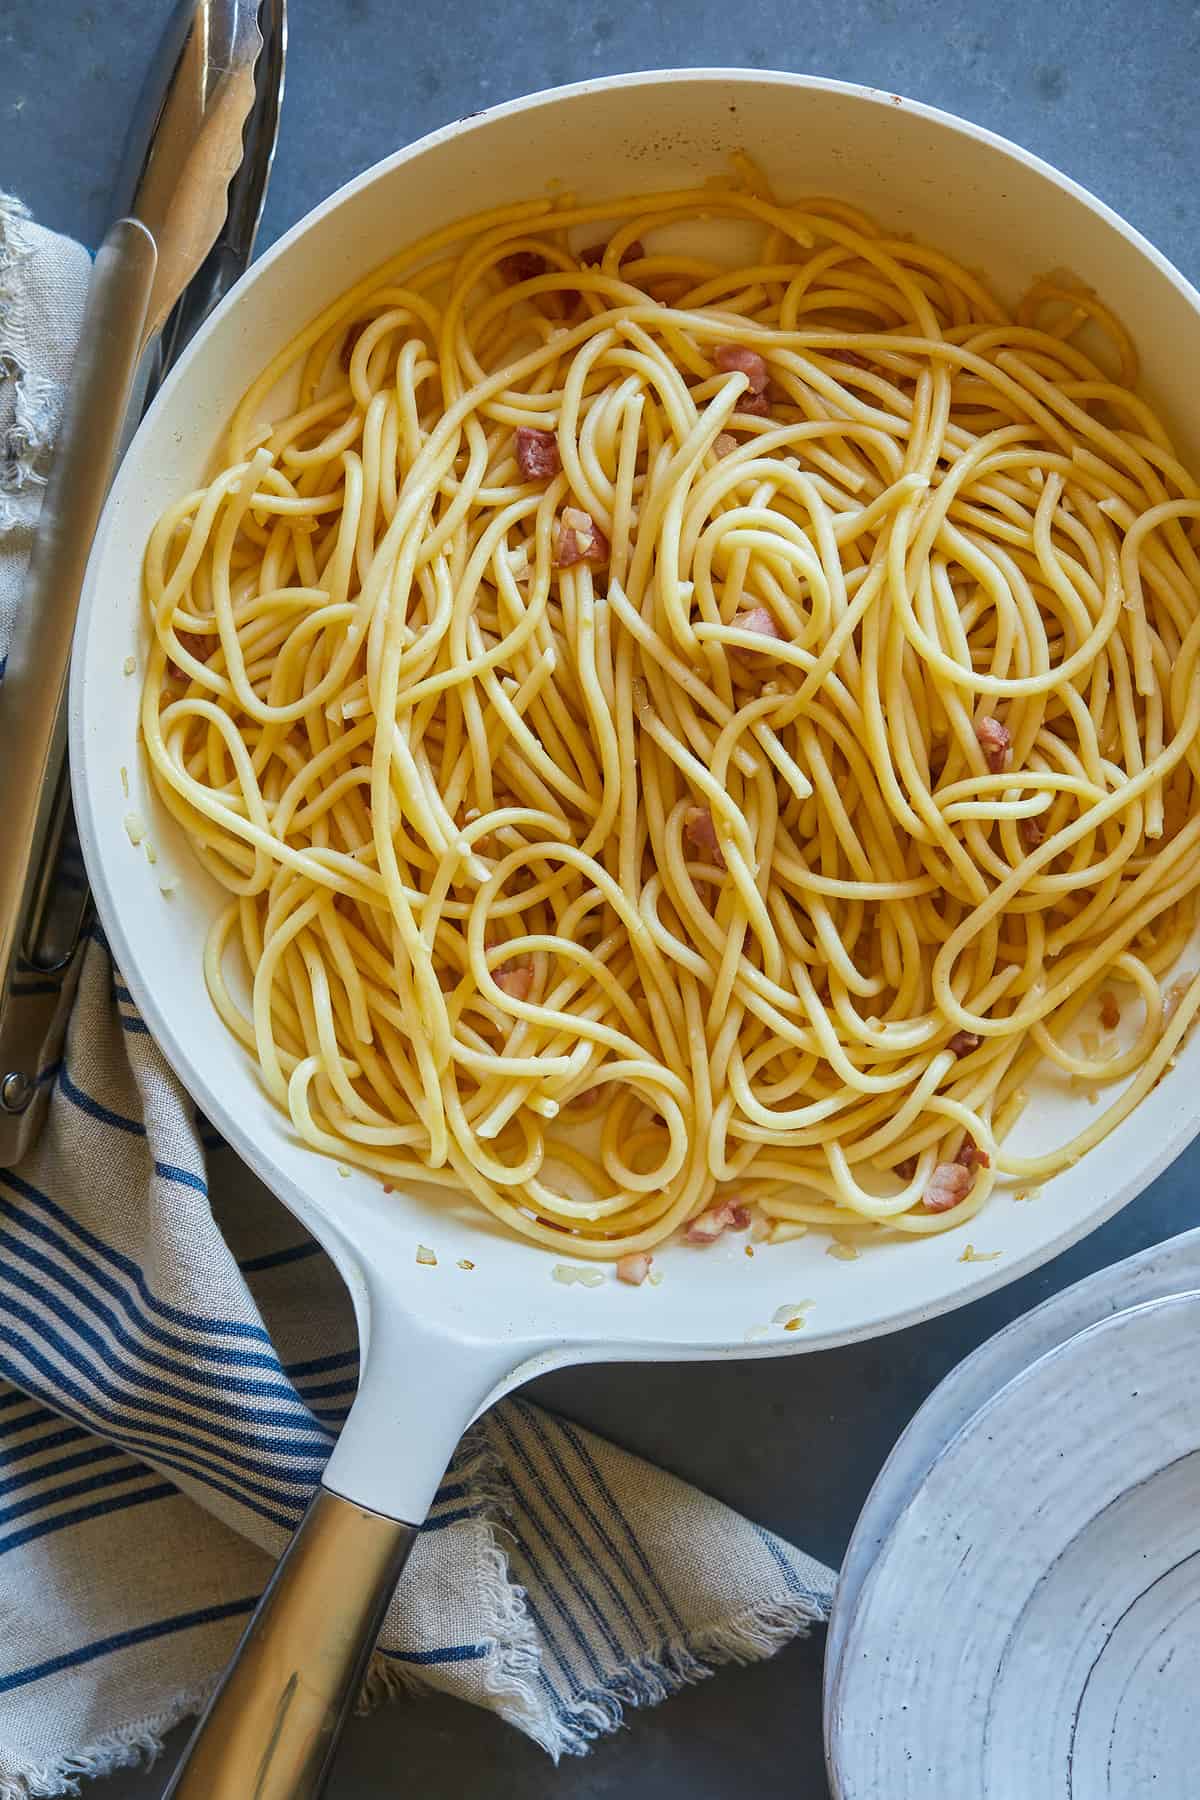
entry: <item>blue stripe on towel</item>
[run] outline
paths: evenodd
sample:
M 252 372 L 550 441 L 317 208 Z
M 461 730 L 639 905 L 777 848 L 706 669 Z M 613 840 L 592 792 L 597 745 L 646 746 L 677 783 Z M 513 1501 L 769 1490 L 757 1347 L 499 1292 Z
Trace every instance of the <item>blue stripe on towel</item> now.
M 32 1494 L 0 1508 L 0 1526 L 62 1500 L 74 1499 L 144 1477 L 147 1472 L 144 1466 L 123 1459 L 125 1466 L 106 1470 L 82 1480 L 64 1484 L 53 1494 Z
M 666 1588 L 659 1579 L 636 1534 L 626 1518 L 616 1498 L 590 1453 L 585 1440 L 570 1421 L 560 1417 L 557 1422 L 591 1477 L 610 1509 L 612 1516 L 619 1521 L 634 1556 L 654 1591 L 661 1601 L 666 1614 L 680 1634 L 686 1635 L 686 1625 L 676 1609 Z
M 12 1332 L 0 1321 L 0 1341 L 9 1343 L 48 1382 L 50 1391 L 42 1395 L 68 1416 L 72 1416 L 59 1398 L 60 1393 L 68 1394 L 80 1410 L 80 1420 L 94 1430 L 93 1418 L 120 1435 L 123 1442 L 133 1444 L 130 1432 L 153 1435 L 137 1437 L 137 1443 L 152 1450 L 159 1460 L 166 1460 L 156 1447 L 156 1440 L 180 1446 L 199 1461 L 199 1451 L 217 1455 L 231 1466 L 257 1471 L 288 1458 L 309 1463 L 309 1470 L 280 1472 L 280 1479 L 307 1480 L 328 1457 L 333 1434 L 326 1434 L 323 1442 L 296 1440 L 264 1446 L 256 1434 L 224 1429 L 221 1444 L 213 1444 L 151 1418 L 123 1419 L 113 1406 L 104 1404 L 19 1335 Z M 111 1402 L 128 1405 L 132 1397 L 98 1379 L 94 1384 Z M 226 1447 L 231 1441 L 258 1451 L 254 1458 L 242 1456 Z M 34 1384 L 22 1373 L 23 1384 L 33 1392 Z M 172 1414 L 174 1418 L 188 1422 L 188 1415 Z M 154 1411 L 143 1403 L 143 1410 Z
M 754 1534 L 767 1550 L 783 1575 L 789 1592 L 793 1594 L 801 1594 L 805 1591 L 790 1563 L 770 1533 L 755 1521 L 750 1521 Z
M 628 1610 L 611 1579 L 596 1563 L 574 1521 L 543 1484 L 518 1434 L 517 1435 L 500 1415 L 497 1420 L 519 1462 L 528 1476 L 539 1501 L 547 1505 L 554 1518 L 575 1539 L 581 1550 L 580 1569 L 589 1568 L 603 1581 L 611 1597 L 617 1599 L 628 1616 Z M 579 1602 L 587 1609 L 614 1656 L 622 1661 L 627 1653 L 610 1625 L 608 1615 L 593 1594 L 583 1584 L 554 1536 L 543 1523 L 537 1511 L 530 1505 L 529 1516 L 537 1526 L 562 1575 Z M 603 1673 L 597 1663 L 597 1676 L 603 1680 Z
M 167 1482 L 158 1484 L 136 1492 L 113 1496 L 24 1527 L 0 1539 L 0 1556 L 25 1544 L 69 1527 L 155 1500 L 179 1497 L 179 1490 Z
M 40 1435 L 0 1451 L 0 1468 L 13 1465 L 52 1448 L 59 1448 L 69 1443 L 81 1441 L 88 1434 L 74 1426 L 62 1426 L 60 1430 Z M 58 1423 L 58 1415 L 47 1413 L 43 1415 L 47 1420 L 53 1419 Z
M 298 1398 L 291 1407 L 252 1406 L 239 1403 L 235 1397 L 244 1382 L 232 1376 L 225 1385 L 209 1374 L 203 1378 L 217 1387 L 220 1395 L 215 1400 L 147 1372 L 140 1362 L 120 1357 L 99 1331 L 78 1314 L 72 1321 L 73 1332 L 118 1379 L 126 1383 L 124 1399 L 176 1422 L 193 1422 L 210 1431 L 228 1432 L 228 1421 L 296 1429 L 313 1436 L 306 1410 Z M 10 1284 L 36 1302 L 42 1310 L 26 1305 L 11 1293 L 7 1301 L 8 1314 L 24 1323 L 60 1355 L 104 1389 L 106 1378 L 82 1356 L 76 1345 L 48 1322 L 55 1309 L 55 1295 L 29 1276 L 6 1272 Z M 119 1326 L 115 1331 L 119 1343 L 141 1355 L 141 1350 Z M 184 1412 L 163 1402 L 175 1400 L 192 1411 Z M 264 1384 L 252 1382 L 243 1384 L 256 1393 Z M 252 1433 L 241 1441 L 258 1442 Z M 278 1390 L 267 1383 L 268 1394 Z M 4 1234 L 0 1234 L 0 1247 L 4 1246 Z
M 612 1649 L 621 1657 L 622 1652 L 594 1600 L 581 1585 L 538 1513 L 536 1502 L 541 1496 L 540 1485 L 534 1477 L 534 1493 L 525 1492 L 522 1496 L 524 1513 L 530 1524 L 534 1526 L 569 1589 L 592 1616 Z M 552 1581 L 548 1579 L 528 1538 L 518 1533 L 514 1520 L 508 1523 L 527 1562 L 554 1606 L 569 1635 L 591 1667 L 598 1683 L 605 1680 L 605 1672 L 581 1624 Z M 573 1687 L 578 1692 L 579 1685 L 554 1635 L 547 1630 L 545 1620 L 535 1620 Z M 520 1454 L 519 1440 L 499 1411 L 491 1416 L 511 1449 Z M 512 1486 L 517 1487 L 517 1471 L 511 1463 L 507 1472 Z
M 275 1396 L 295 1402 L 297 1423 L 303 1423 L 303 1408 L 291 1383 L 283 1376 L 278 1380 L 262 1380 L 239 1374 L 194 1369 L 190 1356 L 183 1360 L 169 1357 L 139 1341 L 123 1324 L 118 1314 L 57 1263 L 12 1234 L 0 1228 L 0 1249 L 10 1258 L 2 1276 L 51 1311 L 55 1310 L 56 1296 L 15 1265 L 21 1262 L 70 1294 L 80 1308 L 105 1327 L 124 1350 L 151 1366 L 218 1391 L 222 1396 L 239 1395 Z M 87 1341 L 91 1341 L 90 1328 L 81 1324 L 81 1311 L 74 1313 L 75 1328 Z M 145 1386 L 153 1386 L 152 1378 L 133 1372 Z M 210 1404 L 203 1396 L 195 1396 L 197 1405 L 204 1407 Z
M 325 1372 L 355 1364 L 359 1358 L 359 1348 L 355 1348 L 305 1361 L 296 1362 L 284 1365 L 287 1376 L 294 1377 Z
M 243 1274 L 250 1274 L 307 1259 L 322 1253 L 322 1246 L 314 1240 L 309 1241 L 265 1254 L 240 1262 L 238 1266 Z
M 153 1622 L 115 1634 L 0 1678 L 0 1694 L 62 1671 L 88 1662 L 107 1654 L 164 1637 L 176 1632 L 249 1614 L 257 1604 L 258 1596 L 252 1596 Z
M 419 1666 L 431 1666 L 460 1663 L 483 1659 L 489 1654 L 489 1647 L 485 1644 L 451 1646 L 418 1652 L 406 1652 L 383 1649 L 383 1654 L 390 1659 Z
M 144 1124 L 113 1111 L 76 1086 L 69 1076 L 64 1062 L 60 1067 L 58 1075 L 58 1084 L 65 1097 L 81 1110 L 100 1121 L 133 1135 L 144 1138 L 146 1131 Z
M 573 1507 L 586 1519 L 613 1562 L 628 1581 L 648 1621 L 658 1628 L 663 1623 L 657 1606 L 642 1587 L 619 1553 L 607 1528 L 589 1501 L 585 1490 L 568 1470 L 554 1442 L 542 1423 L 536 1410 L 517 1399 L 516 1403 L 522 1416 L 567 1490 Z M 581 1554 L 586 1556 L 624 1615 L 631 1631 L 641 1636 L 642 1630 L 617 1586 L 611 1580 L 580 1532 L 572 1513 L 563 1513 L 563 1518 L 580 1547 Z
M 200 1332 L 252 1339 L 270 1347 L 271 1340 L 265 1327 L 235 1320 L 225 1320 L 188 1312 L 160 1300 L 150 1289 L 140 1268 L 129 1258 L 75 1220 L 49 1196 L 10 1170 L 0 1170 L 0 1182 L 42 1209 L 90 1250 L 133 1282 L 146 1306 L 159 1317 L 179 1326 Z M 175 1345 L 196 1353 L 206 1353 L 206 1346 L 187 1344 L 172 1338 Z M 79 1266 L 89 1270 L 91 1264 L 74 1253 Z M 278 1360 L 272 1352 L 270 1360 L 272 1366 L 279 1367 Z
M 300 1494 L 276 1493 L 236 1472 L 238 1465 L 266 1474 L 262 1460 L 252 1460 L 229 1451 L 222 1452 L 226 1464 L 235 1466 L 234 1474 L 198 1454 L 185 1434 L 150 1425 L 155 1437 L 142 1436 L 115 1412 L 92 1401 L 73 1383 L 60 1378 L 62 1387 L 77 1403 L 73 1406 L 57 1395 L 45 1396 L 26 1375 L 25 1386 L 42 1397 L 52 1397 L 59 1412 L 94 1431 L 101 1425 L 125 1450 L 142 1451 L 157 1464 L 191 1477 L 284 1529 L 293 1530 L 309 1498 L 308 1490 L 319 1474 L 319 1466 L 295 1474 L 279 1471 L 278 1486 L 290 1482 L 303 1488 Z M 276 1504 L 271 1508 L 250 1497 L 251 1493 L 266 1493 Z M 42 1359 L 27 1351 L 28 1360 L 37 1366 Z M 184 1447 L 164 1449 L 163 1442 Z M 318 1452 L 322 1467 L 327 1453 Z
M 88 1448 L 0 1479 L 0 1495 L 19 1492 L 24 1488 L 31 1488 L 53 1477 L 104 1461 L 111 1461 L 126 1454 L 115 1444 L 97 1444 Z M 37 1451 L 60 1446 L 62 1433 L 33 1446 Z M 42 1504 L 50 1504 L 61 1496 L 57 1493 L 42 1495 Z M 75 1438 L 83 1438 L 83 1432 L 74 1432 Z
M 176 1165 L 161 1161 L 155 1159 L 154 1166 L 155 1173 L 162 1178 L 193 1189 L 206 1197 L 208 1192 L 207 1184 L 203 1176 L 194 1173 Z

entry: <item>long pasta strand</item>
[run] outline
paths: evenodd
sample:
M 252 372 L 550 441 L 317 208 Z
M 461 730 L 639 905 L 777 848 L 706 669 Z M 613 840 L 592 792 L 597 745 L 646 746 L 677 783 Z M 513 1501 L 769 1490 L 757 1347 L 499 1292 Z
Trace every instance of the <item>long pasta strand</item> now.
M 213 927 L 204 965 L 213 1000 L 307 1143 L 386 1178 L 465 1189 L 500 1222 L 544 1245 L 604 1259 L 648 1249 L 734 1191 L 787 1230 L 848 1222 L 920 1236 L 977 1213 L 998 1174 L 1042 1182 L 1100 1141 L 1164 1072 L 1200 1005 L 1200 984 L 1173 971 L 1195 923 L 1200 879 L 1200 491 L 1142 398 L 1130 338 L 1097 298 L 1046 280 L 1010 316 L 974 275 L 829 200 L 784 204 L 733 177 L 725 186 L 609 202 L 535 201 L 466 220 L 396 256 L 322 314 L 261 375 L 234 416 L 217 474 L 163 515 L 144 560 L 152 637 L 142 729 L 158 792 L 232 900 Z M 1074 1141 L 1033 1156 L 1004 1148 L 1038 1063 L 1077 1081 L 1126 1084 Z M 701 218 L 761 232 L 759 254 L 738 265 L 680 252 L 676 228 Z M 1107 1049 L 1066 1041 L 1102 995 Z M 1139 1022 L 1123 1048 L 1110 1037 L 1120 994 Z M 291 380 L 292 410 L 265 419 L 266 396 Z

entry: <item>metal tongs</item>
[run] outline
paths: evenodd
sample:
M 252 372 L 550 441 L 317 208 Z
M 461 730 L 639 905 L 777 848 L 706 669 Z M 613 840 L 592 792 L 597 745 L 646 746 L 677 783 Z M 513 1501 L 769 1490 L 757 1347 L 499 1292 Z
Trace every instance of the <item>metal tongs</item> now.
M 283 87 L 287 0 L 185 0 L 177 7 L 142 96 L 116 197 L 116 218 L 97 255 L 67 405 L 0 696 L 0 786 L 5 808 L 5 844 L 0 860 L 0 1167 L 20 1160 L 39 1131 L 78 977 L 92 907 L 74 830 L 66 758 L 66 688 L 76 611 L 95 530 L 116 466 L 157 387 L 198 326 L 250 262 L 274 153 Z

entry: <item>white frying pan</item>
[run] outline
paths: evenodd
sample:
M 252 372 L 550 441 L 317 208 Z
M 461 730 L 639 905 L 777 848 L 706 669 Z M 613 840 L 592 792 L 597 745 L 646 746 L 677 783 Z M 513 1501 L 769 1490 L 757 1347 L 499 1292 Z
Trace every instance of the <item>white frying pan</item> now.
M 1010 300 L 1034 276 L 1063 265 L 1096 287 L 1131 327 L 1145 358 L 1146 389 L 1193 458 L 1200 444 L 1200 402 L 1172 385 L 1178 369 L 1200 367 L 1200 297 L 1142 238 L 1072 182 L 1007 142 L 897 96 L 793 75 L 711 71 L 632 75 L 533 96 L 448 127 L 375 167 L 315 210 L 259 263 L 200 333 L 159 396 L 125 461 L 96 541 L 76 641 L 70 722 L 75 802 L 95 898 L 120 966 L 158 1041 L 196 1099 L 243 1156 L 332 1254 L 354 1297 L 362 1350 L 361 1386 L 318 1495 L 170 1792 L 196 1800 L 274 1800 L 317 1792 L 375 1625 L 458 1437 L 475 1414 L 536 1373 L 584 1360 L 769 1356 L 831 1346 L 912 1324 L 1018 1277 L 1080 1237 L 1143 1189 L 1200 1128 L 1200 1036 L 1130 1121 L 1029 1205 L 997 1193 L 969 1234 L 997 1260 L 963 1264 L 963 1233 L 870 1247 L 854 1262 L 829 1257 L 822 1233 L 745 1258 L 742 1242 L 660 1252 L 661 1287 L 565 1286 L 551 1279 L 556 1256 L 501 1234 L 474 1204 L 391 1193 L 363 1174 L 340 1179 L 331 1163 L 301 1145 L 262 1092 L 250 1062 L 217 1020 L 203 986 L 200 949 L 217 897 L 154 796 L 135 741 L 139 682 L 122 674 L 125 657 L 145 655 L 138 582 L 143 548 L 160 509 L 201 480 L 223 425 L 248 382 L 312 315 L 400 245 L 464 213 L 536 193 L 555 180 L 588 197 L 695 183 L 726 167 L 730 150 L 748 150 L 784 195 L 833 193 L 983 269 Z M 1022 1119 L 1020 1142 L 1062 1141 L 1088 1113 L 1084 1097 L 1048 1081 Z M 746 1336 L 797 1300 L 813 1301 L 804 1331 Z M 152 868 L 122 826 L 130 806 L 144 815 L 159 859 Z M 436 1267 L 416 1262 L 419 1242 L 436 1253 Z M 168 901 L 159 883 L 173 874 L 180 886 Z M 132 798 L 122 797 L 121 766 L 128 766 Z

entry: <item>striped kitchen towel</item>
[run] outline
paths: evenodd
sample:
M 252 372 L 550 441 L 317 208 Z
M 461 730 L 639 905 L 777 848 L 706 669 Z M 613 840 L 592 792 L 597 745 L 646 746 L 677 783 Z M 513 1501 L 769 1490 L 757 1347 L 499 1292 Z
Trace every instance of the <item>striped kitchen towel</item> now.
M 89 945 L 63 1060 L 43 1076 L 53 1087 L 43 1139 L 18 1171 L 0 1171 L 0 1800 L 75 1792 L 75 1778 L 133 1762 L 205 1699 L 312 1492 L 355 1390 L 357 1349 L 346 1293 L 326 1257 L 203 1122 L 156 1048 L 98 934 Z M 431 1685 L 497 1711 L 559 1757 L 615 1727 L 624 1706 L 653 1703 L 721 1661 L 763 1657 L 828 1614 L 833 1573 L 684 1483 L 515 1398 L 496 1407 L 461 1444 L 386 1620 L 368 1680 L 368 1697 Z M 4 654 L 87 275 L 83 251 L 37 229 L 0 196 L 0 658 Z

